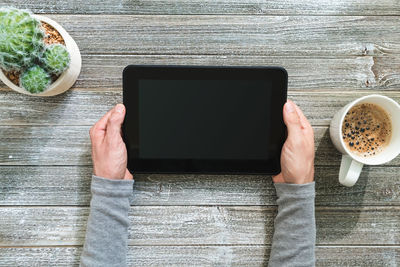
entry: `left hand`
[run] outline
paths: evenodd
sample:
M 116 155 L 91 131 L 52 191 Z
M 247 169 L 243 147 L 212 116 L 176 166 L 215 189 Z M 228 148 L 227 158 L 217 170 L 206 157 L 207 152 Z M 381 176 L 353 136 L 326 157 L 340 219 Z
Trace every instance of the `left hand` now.
M 97 176 L 110 179 L 118 179 L 133 180 L 133 175 L 127 170 L 127 150 L 121 134 L 122 132 L 121 128 L 125 115 L 125 108 L 123 104 L 118 104 L 102 117 L 90 130 L 90 135 L 92 146 L 93 174 Z

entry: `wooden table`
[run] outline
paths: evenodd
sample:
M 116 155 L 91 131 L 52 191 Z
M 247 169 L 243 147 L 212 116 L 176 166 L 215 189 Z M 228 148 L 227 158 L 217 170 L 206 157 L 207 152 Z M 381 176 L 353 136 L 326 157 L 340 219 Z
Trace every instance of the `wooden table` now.
M 46 98 L 24 96 L 0 85 L 0 266 L 69 266 L 78 264 L 84 240 L 90 200 L 91 158 L 88 131 L 91 125 L 116 103 L 121 102 L 121 70 L 129 64 L 259 65 L 282 65 L 289 72 L 289 97 L 299 104 L 314 127 L 316 146 L 316 170 L 317 266 L 400 266 L 400 157 L 386 165 L 364 168 L 359 182 L 352 188 L 341 187 L 337 182 L 340 155 L 330 143 L 328 127 L 333 114 L 352 99 L 372 93 L 381 93 L 400 102 L 400 3 L 396 0 L 359 0 L 315 1 L 279 0 L 270 2 L 257 0 L 166 0 L 110 1 L 88 0 L 65 1 L 57 0 L 3 0 L 1 4 L 33 9 L 35 13 L 42 13 L 59 22 L 73 36 L 81 50 L 83 62 L 82 72 L 73 89 L 59 96 Z M 136 180 L 130 218 L 128 263 L 132 266 L 163 266 L 167 265 L 200 266 L 266 266 L 269 257 L 274 217 L 276 213 L 275 191 L 269 176 L 151 175 L 139 175 Z

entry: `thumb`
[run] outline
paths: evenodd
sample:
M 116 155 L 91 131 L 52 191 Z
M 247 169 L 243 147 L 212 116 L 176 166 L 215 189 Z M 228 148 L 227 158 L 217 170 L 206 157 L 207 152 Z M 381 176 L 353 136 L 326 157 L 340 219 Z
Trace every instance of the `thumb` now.
M 283 116 L 284 122 L 287 127 L 288 133 L 288 139 L 292 136 L 297 136 L 301 131 L 301 123 L 300 118 L 296 110 L 296 106 L 295 105 L 292 101 L 288 100 L 284 106 Z
M 117 104 L 112 111 L 107 123 L 107 135 L 111 136 L 112 137 L 117 135 L 120 136 L 121 134 L 121 127 L 124 120 L 125 114 L 125 108 L 123 104 Z

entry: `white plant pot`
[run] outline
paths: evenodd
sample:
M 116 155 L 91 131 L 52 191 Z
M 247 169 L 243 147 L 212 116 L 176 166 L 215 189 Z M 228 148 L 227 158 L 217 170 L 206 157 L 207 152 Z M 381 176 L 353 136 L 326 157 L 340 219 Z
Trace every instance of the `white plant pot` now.
M 34 94 L 29 92 L 23 88 L 16 85 L 7 78 L 0 68 L 0 79 L 9 87 L 15 91 L 25 94 L 35 96 L 52 96 L 60 94 L 71 88 L 77 79 L 80 73 L 81 67 L 81 57 L 79 49 L 77 45 L 73 39 L 63 27 L 59 24 L 53 20 L 47 17 L 39 15 L 32 15 L 37 19 L 50 25 L 58 31 L 61 35 L 65 42 L 66 47 L 70 55 L 70 64 L 68 68 L 60 75 L 58 79 L 54 82 L 43 92 Z

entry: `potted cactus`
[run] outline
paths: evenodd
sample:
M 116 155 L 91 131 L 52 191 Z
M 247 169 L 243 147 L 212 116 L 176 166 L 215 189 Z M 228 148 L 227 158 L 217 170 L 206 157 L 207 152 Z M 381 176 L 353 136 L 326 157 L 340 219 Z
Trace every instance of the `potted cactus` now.
M 46 17 L 32 14 L 30 11 L 7 7 L 5 8 L 0 8 L 0 79 L 9 87 L 18 92 L 30 95 L 41 96 L 50 96 L 59 94 L 69 89 L 75 82 L 79 75 L 81 67 L 81 57 L 79 49 L 75 42 L 67 32 L 56 22 Z

